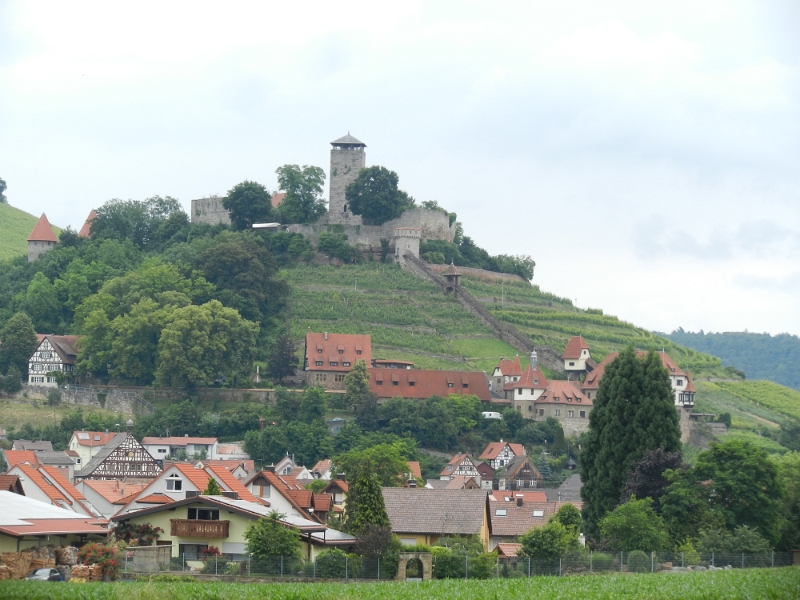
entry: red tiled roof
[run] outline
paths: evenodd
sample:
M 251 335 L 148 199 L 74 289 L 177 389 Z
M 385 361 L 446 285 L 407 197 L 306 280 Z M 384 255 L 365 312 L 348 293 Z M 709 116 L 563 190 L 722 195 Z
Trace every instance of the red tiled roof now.
M 232 491 L 238 493 L 239 499 L 258 503 L 259 501 L 239 480 L 235 478 L 227 468 L 216 465 L 209 465 L 205 470 L 211 472 L 219 480 Z
M 276 193 L 274 193 L 271 198 L 271 203 L 273 207 L 274 208 L 278 206 L 282 202 L 286 195 L 286 193 L 280 192 Z
M 417 461 L 407 461 L 409 471 L 414 478 L 422 478 L 420 463 Z
M 693 385 L 690 375 L 687 372 L 686 378 L 687 376 L 687 384 L 684 390 L 686 392 L 696 392 L 696 391 Z
M 315 472 L 320 474 L 324 473 L 330 469 L 332 465 L 332 461 L 329 459 L 324 459 L 317 462 L 311 470 L 313 474 Z
M 86 479 L 83 483 L 101 496 L 113 504 L 121 503 L 123 500 L 132 495 L 138 495 L 149 483 L 124 483 L 118 480 L 96 480 Z
M 466 454 L 462 453 L 459 453 L 454 456 L 450 460 L 440 474 L 441 476 L 449 475 L 453 475 L 457 469 L 457 467 L 466 459 L 470 457 Z M 448 469 L 447 466 L 452 466 L 452 469 Z
M 244 484 L 249 484 L 259 477 L 263 477 L 279 493 L 301 514 L 306 514 L 305 508 L 300 504 L 295 496 L 295 492 L 307 491 L 311 494 L 310 490 L 301 490 L 289 483 L 283 478 L 270 471 L 261 471 L 256 473 L 246 480 Z
M 314 494 L 313 498 L 314 508 L 316 512 L 329 512 L 333 506 L 333 497 L 329 494 Z
M 516 557 L 518 553 L 522 550 L 523 545 L 520 543 L 498 543 L 496 548 L 499 556 L 508 557 Z
M 17 465 L 20 465 L 24 463 L 28 463 L 33 467 L 38 467 L 39 465 L 35 452 L 30 450 L 4 450 L 4 453 L 9 469 Z
M 166 504 L 174 501 L 169 497 L 163 494 L 151 494 L 137 500 L 137 502 L 141 503 L 154 504 Z
M 522 370 L 520 360 L 518 354 L 514 360 L 508 359 L 502 359 L 496 368 L 499 369 L 504 376 L 519 376 L 522 374 Z
M 507 445 L 515 456 L 525 455 L 524 445 L 516 443 L 510 443 L 501 441 L 499 442 L 493 442 L 489 443 L 483 452 L 478 458 L 481 460 L 491 460 L 497 457 Z
M 313 492 L 310 490 L 291 490 L 286 492 L 293 497 L 299 506 L 306 510 L 312 507 L 313 497 Z
M 19 464 L 15 467 L 20 469 L 28 479 L 43 491 L 51 501 L 56 502 L 61 501 L 71 505 L 72 503 L 56 486 L 48 482 L 39 471 L 38 469 L 25 464 Z
M 573 382 L 562 380 L 554 380 L 549 382 L 548 386 L 539 398 L 535 400 L 535 404 L 553 403 L 551 404 L 577 404 L 581 405 L 592 406 L 592 401 L 575 386 L 580 382 Z
M 546 389 L 548 382 L 538 365 L 534 369 L 531 364 L 528 366 L 518 381 L 505 385 L 503 390 L 508 390 L 521 388 L 532 389 Z
M 485 374 L 481 372 L 424 370 L 420 369 L 405 370 L 397 369 L 368 368 L 371 391 L 383 399 L 399 397 L 410 399 L 427 399 L 434 395 L 445 397 L 454 394 L 474 395 L 483 401 L 489 401 L 491 396 Z
M 314 333 L 308 332 L 305 338 L 307 366 L 309 371 L 334 371 L 349 372 L 357 360 L 365 360 L 367 366 L 371 366 L 371 339 L 370 335 L 323 333 Z M 321 360 L 324 364 L 319 366 L 314 363 Z M 337 362 L 337 366 L 331 366 L 329 362 Z M 349 362 L 351 366 L 343 366 L 343 362 Z
M 345 493 L 349 492 L 349 486 L 347 481 L 339 479 L 334 479 L 323 489 L 323 493 L 327 493 L 327 491 L 333 487 L 337 487 L 338 486 L 341 491 Z
M 76 500 L 85 501 L 86 499 L 64 476 L 61 470 L 53 466 L 43 466 L 39 469 L 45 471 L 48 476 L 52 479 L 68 494 Z
M 45 214 L 43 213 L 37 222 L 32 231 L 26 241 L 36 241 L 59 242 Z
M 600 380 L 602 379 L 606 367 L 618 357 L 619 353 L 617 352 L 611 352 L 589 373 L 587 375 L 581 387 L 582 391 L 591 390 L 595 390 L 599 389 Z
M 107 535 L 109 530 L 95 523 L 108 523 L 105 521 L 90 519 L 85 520 L 68 518 L 66 519 L 25 519 L 27 525 L 4 525 L 0 526 L 0 531 L 9 535 L 17 537 L 29 535 L 42 535 L 46 534 L 55 535 L 80 534 L 88 534 Z
M 535 502 L 547 502 L 546 492 L 542 491 L 494 491 L 490 497 L 491 501 L 502 502 L 506 502 L 506 498 L 510 498 L 509 502 L 516 502 L 517 498 L 521 496 L 524 503 Z
M 565 359 L 579 359 L 584 349 L 588 350 L 589 346 L 583 341 L 581 336 L 573 336 L 566 346 L 562 358 Z
M 18 475 L 0 475 L 0 491 L 5 491 L 16 492 L 21 486 Z
M 197 469 L 189 463 L 176 463 L 172 465 L 183 475 L 200 491 L 204 490 L 208 487 L 208 482 L 211 477 L 204 469 Z
M 103 446 L 116 435 L 114 432 L 104 433 L 106 432 L 82 431 L 76 431 L 72 434 L 78 445 L 92 447 Z M 82 438 L 80 434 L 84 434 L 88 435 L 88 439 Z
M 85 222 L 78 233 L 78 236 L 87 238 L 90 237 L 91 229 L 91 221 L 97 217 L 95 209 L 92 209 Z
M 659 351 L 658 353 L 660 356 L 662 364 L 670 376 L 687 376 L 685 374 L 665 351 Z M 647 355 L 647 352 L 641 351 L 637 351 L 637 355 L 641 358 Z

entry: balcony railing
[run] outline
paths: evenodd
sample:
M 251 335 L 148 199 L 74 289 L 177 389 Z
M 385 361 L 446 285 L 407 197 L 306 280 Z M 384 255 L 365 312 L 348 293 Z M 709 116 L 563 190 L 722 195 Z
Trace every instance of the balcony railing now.
M 174 536 L 192 538 L 227 538 L 229 534 L 229 521 L 225 520 L 208 520 L 186 519 L 170 519 L 170 535 Z

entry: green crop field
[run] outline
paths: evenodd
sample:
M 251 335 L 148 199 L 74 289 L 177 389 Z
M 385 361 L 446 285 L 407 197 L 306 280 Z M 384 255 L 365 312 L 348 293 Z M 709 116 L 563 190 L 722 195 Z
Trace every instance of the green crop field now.
M 792 599 L 800 597 L 800 570 L 796 566 L 777 569 L 752 569 L 674 574 L 610 575 L 575 577 L 540 577 L 531 579 L 447 580 L 418 583 L 288 583 L 246 584 L 207 582 L 136 582 L 73 584 L 66 583 L 7 581 L 0 582 L 0 596 L 7 600 L 43 600 L 53 598 L 61 600 L 190 600 L 194 598 L 236 600 L 263 598 L 274 600 L 309 598 L 317 600 L 338 600 L 347 598 L 393 600 L 492 598 L 534 598 L 538 600 L 561 599 L 707 599 Z
M 717 384 L 720 388 L 762 406 L 783 416 L 787 416 L 796 419 L 800 419 L 800 392 L 769 381 L 762 380 L 760 381 L 721 382 Z
M 24 211 L 7 204 L 0 204 L 0 260 L 4 260 L 27 254 L 27 239 L 39 217 L 31 215 Z M 60 229 L 54 226 L 54 230 L 58 236 Z
M 719 414 L 730 413 L 732 418 L 732 425 L 734 429 L 745 430 L 755 430 L 767 427 L 775 428 L 779 425 L 791 420 L 784 414 L 763 404 L 754 401 L 742 393 L 745 385 L 762 382 L 694 382 L 697 390 L 695 409 L 698 412 Z M 774 387 L 780 390 L 789 390 L 777 384 L 765 382 L 770 388 Z

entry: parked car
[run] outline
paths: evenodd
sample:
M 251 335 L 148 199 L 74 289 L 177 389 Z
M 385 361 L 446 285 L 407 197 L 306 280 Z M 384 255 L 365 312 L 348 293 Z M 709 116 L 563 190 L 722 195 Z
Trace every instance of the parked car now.
M 51 581 L 64 581 L 63 577 L 59 571 L 53 568 L 41 568 L 33 571 L 24 579 L 28 580 Z

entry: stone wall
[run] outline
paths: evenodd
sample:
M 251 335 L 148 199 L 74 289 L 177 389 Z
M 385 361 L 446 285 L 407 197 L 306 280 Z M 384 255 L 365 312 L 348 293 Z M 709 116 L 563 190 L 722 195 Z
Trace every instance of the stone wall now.
M 42 255 L 55 247 L 55 242 L 45 241 L 28 241 L 28 262 L 34 262 Z
M 352 220 L 355 224 L 360 223 L 361 218 L 352 214 L 346 207 L 345 189 L 347 185 L 355 180 L 361 170 L 365 167 L 366 155 L 363 147 L 352 148 L 335 146 L 331 151 L 329 209 L 329 223 L 347 223 Z
M 230 220 L 229 212 L 224 207 L 222 203 L 222 198 L 205 198 L 191 201 L 191 210 L 190 219 L 192 223 L 202 223 L 212 225 L 223 224 L 230 225 Z

